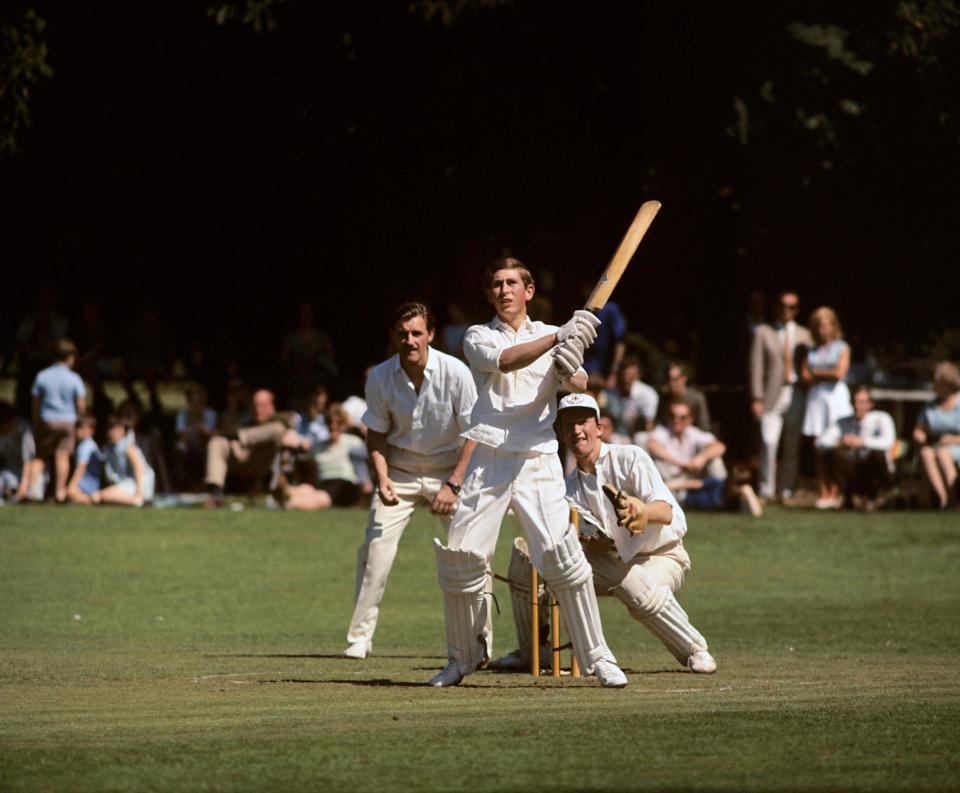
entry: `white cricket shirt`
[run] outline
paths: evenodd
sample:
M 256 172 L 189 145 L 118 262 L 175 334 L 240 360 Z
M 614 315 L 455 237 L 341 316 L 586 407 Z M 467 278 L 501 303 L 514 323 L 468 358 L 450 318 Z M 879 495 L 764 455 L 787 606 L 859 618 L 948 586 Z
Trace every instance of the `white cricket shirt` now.
M 367 405 L 362 421 L 368 428 L 387 435 L 389 448 L 388 464 L 404 470 L 441 469 L 456 465 L 463 442 L 461 435 L 470 425 L 470 418 L 476 399 L 476 387 L 469 368 L 457 358 L 429 347 L 423 382 L 419 394 L 400 364 L 399 355 L 395 355 L 373 368 L 366 382 L 365 393 Z
M 550 350 L 525 367 L 506 374 L 499 369 L 500 354 L 507 348 L 555 333 L 558 327 L 526 318 L 516 332 L 509 325 L 496 317 L 487 324 L 471 326 L 464 337 L 464 352 L 477 381 L 478 396 L 472 415 L 471 425 L 464 437 L 506 452 L 555 453 L 558 445 L 553 426 L 556 415 L 556 395 L 561 383 Z
M 665 484 L 650 455 L 635 445 L 621 445 L 613 446 L 602 443 L 596 466 L 596 475 L 591 475 L 577 468 L 565 479 L 568 498 L 579 508 L 585 510 L 602 522 L 607 532 L 613 539 L 619 555 L 623 561 L 628 561 L 638 554 L 651 554 L 666 545 L 681 540 L 687 530 L 684 514 L 674 496 Z M 614 507 L 601 489 L 605 483 L 645 502 L 662 501 L 671 505 L 674 519 L 668 524 L 649 522 L 642 533 L 633 536 L 625 527 L 618 526 Z

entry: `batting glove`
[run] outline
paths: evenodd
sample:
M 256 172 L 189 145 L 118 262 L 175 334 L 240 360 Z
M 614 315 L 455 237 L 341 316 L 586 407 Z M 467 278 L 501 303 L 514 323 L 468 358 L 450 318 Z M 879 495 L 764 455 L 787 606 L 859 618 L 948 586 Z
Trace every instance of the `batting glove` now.
M 552 350 L 555 365 L 559 373 L 566 378 L 573 376 L 583 364 L 584 354 L 584 344 L 578 335 L 573 335 L 564 342 L 555 346 Z

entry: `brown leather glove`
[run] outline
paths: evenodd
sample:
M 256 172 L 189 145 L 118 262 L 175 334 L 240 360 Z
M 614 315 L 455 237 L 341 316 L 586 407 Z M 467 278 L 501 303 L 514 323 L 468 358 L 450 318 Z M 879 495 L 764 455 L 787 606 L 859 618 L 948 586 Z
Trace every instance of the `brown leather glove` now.
M 616 512 L 618 525 L 624 526 L 632 534 L 640 534 L 645 530 L 648 518 L 644 502 L 637 497 L 629 496 L 622 490 L 616 490 L 612 485 L 604 484 L 603 491 L 611 502 Z

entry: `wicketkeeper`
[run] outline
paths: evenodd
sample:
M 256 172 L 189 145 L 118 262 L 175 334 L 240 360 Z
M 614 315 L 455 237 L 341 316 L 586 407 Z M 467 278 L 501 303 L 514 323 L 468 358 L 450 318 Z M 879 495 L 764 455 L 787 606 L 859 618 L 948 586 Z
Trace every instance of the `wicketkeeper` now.
M 679 663 L 696 673 L 712 673 L 718 668 L 703 636 L 692 624 L 675 597 L 691 564 L 682 541 L 687 529 L 684 513 L 665 483 L 648 453 L 634 445 L 607 445 L 600 441 L 599 408 L 593 396 L 573 393 L 560 401 L 558 412 L 558 432 L 576 457 L 577 467 L 566 479 L 567 497 L 580 512 L 580 540 L 591 567 L 597 596 L 614 596 L 626 605 L 629 612 L 663 643 Z M 488 669 L 525 670 L 530 669 L 532 635 L 530 562 L 523 540 L 516 540 L 508 574 L 520 649 L 490 663 Z

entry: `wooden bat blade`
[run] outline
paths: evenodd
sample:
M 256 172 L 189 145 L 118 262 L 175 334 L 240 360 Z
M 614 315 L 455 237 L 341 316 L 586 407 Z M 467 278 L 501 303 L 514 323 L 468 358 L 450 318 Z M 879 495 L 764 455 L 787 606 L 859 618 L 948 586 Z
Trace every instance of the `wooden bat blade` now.
M 654 219 L 661 206 L 659 201 L 652 200 L 643 203 L 604 272 L 587 301 L 585 308 L 592 310 L 598 310 L 604 307 Z

